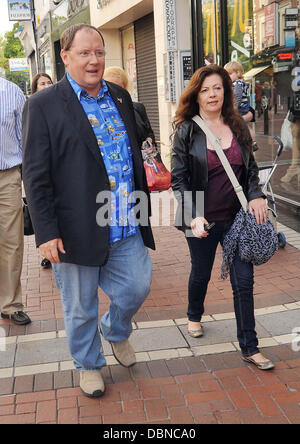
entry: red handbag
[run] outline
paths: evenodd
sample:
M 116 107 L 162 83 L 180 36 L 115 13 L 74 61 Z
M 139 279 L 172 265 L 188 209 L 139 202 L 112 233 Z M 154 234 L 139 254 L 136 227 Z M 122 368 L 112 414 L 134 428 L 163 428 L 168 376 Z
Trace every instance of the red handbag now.
M 144 165 L 149 191 L 163 191 L 168 190 L 171 186 L 171 174 L 166 168 L 162 161 L 158 155 L 148 155 L 144 161 Z

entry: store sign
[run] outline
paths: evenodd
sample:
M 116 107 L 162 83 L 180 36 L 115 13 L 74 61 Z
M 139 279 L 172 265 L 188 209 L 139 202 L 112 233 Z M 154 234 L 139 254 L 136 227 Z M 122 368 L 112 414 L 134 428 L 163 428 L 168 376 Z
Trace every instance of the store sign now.
M 298 27 L 298 15 L 299 13 L 298 8 L 286 8 L 285 11 L 285 27 L 288 28 L 294 28 Z
M 11 72 L 29 72 L 29 68 L 27 58 L 11 58 L 13 59 L 9 59 L 9 68 Z
M 176 0 L 165 0 L 165 17 L 166 35 L 167 43 L 166 47 L 167 51 L 173 51 L 177 50 L 177 35 L 176 12 Z
M 285 30 L 285 46 L 288 47 L 295 47 L 296 45 L 296 35 L 295 30 Z
M 279 42 L 279 35 L 278 8 L 278 4 L 276 3 L 271 3 L 265 7 L 265 42 L 267 47 L 273 46 L 278 44 Z
M 292 61 L 293 56 L 294 55 L 290 52 L 286 53 L 281 53 L 277 54 L 277 56 L 278 60 L 282 61 L 286 60 L 285 61 L 289 60 L 287 61 Z
M 12 21 L 28 21 L 32 20 L 31 7 L 31 1 L 29 0 L 20 0 L 22 1 L 14 0 L 8 0 L 8 6 L 9 20 Z
M 97 0 L 97 7 L 98 9 L 102 9 L 105 6 L 110 3 L 110 0 Z
M 176 81 L 175 58 L 175 53 L 170 51 L 169 52 L 164 54 L 164 60 L 165 82 L 165 100 L 168 102 L 176 102 Z
M 68 17 L 70 17 L 76 14 L 86 7 L 88 6 L 88 0 L 68 0 L 68 13 L 67 11 Z

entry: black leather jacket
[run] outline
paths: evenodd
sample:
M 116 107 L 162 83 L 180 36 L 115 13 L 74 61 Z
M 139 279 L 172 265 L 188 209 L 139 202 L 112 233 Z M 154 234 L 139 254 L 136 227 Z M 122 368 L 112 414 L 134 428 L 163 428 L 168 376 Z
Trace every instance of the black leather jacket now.
M 194 121 L 185 121 L 177 127 L 174 137 L 171 164 L 171 171 L 172 175 L 171 182 L 172 188 L 179 203 L 176 216 L 175 225 L 180 229 L 184 230 L 189 227 L 191 219 L 197 216 L 204 216 L 203 211 L 203 206 L 196 205 L 196 191 L 205 191 L 208 183 L 208 176 L 207 153 L 206 137 L 204 133 Z M 248 201 L 261 197 L 266 198 L 262 192 L 259 184 L 258 171 L 258 167 L 254 158 L 253 152 L 239 144 L 241 150 L 244 166 L 244 172 L 241 184 Z M 250 141 L 252 139 L 245 123 L 245 129 L 249 134 Z M 183 205 L 184 203 L 185 216 L 182 217 Z

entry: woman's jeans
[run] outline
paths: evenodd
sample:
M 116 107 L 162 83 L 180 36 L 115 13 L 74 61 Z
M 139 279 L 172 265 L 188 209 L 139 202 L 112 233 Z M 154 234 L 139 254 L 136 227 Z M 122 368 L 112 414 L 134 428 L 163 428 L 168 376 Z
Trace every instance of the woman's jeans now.
M 200 322 L 204 311 L 204 302 L 217 248 L 219 241 L 222 245 L 225 236 L 231 226 L 232 221 L 217 222 L 210 232 L 209 236 L 201 239 L 193 237 L 188 237 L 187 240 L 189 246 L 192 266 L 189 280 L 188 295 L 189 302 L 188 307 L 188 320 L 196 322 Z M 239 343 L 243 356 L 250 356 L 259 352 L 258 347 L 258 342 L 255 329 L 254 306 L 253 294 L 254 278 L 253 265 L 240 260 L 237 254 L 230 270 L 230 277 L 234 299 L 234 304 L 237 326 L 237 335 Z
M 143 242 L 140 231 L 136 235 L 112 244 L 108 260 L 106 264 L 100 267 L 84 266 L 65 263 L 53 264 L 53 271 L 57 286 L 61 294 L 64 313 L 65 326 L 70 352 L 74 360 L 75 367 L 80 371 L 101 369 L 106 363 L 105 359 L 101 351 L 101 340 L 98 327 L 98 286 L 110 297 L 109 310 L 102 316 L 100 324 L 103 335 L 109 342 L 118 342 L 128 339 L 132 331 L 132 318 L 144 301 L 149 293 L 152 273 L 152 266 L 148 251 Z

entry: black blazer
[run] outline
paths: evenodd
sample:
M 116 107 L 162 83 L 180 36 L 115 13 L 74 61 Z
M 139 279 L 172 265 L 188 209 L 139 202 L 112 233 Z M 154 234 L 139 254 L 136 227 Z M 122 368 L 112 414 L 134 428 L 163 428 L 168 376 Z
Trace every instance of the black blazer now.
M 89 266 L 99 266 L 104 264 L 108 257 L 110 231 L 109 226 L 99 226 L 96 221 L 97 212 L 108 202 L 97 202 L 97 194 L 102 191 L 110 191 L 110 184 L 104 163 L 92 128 L 80 103 L 66 77 L 51 87 L 31 96 L 26 103 L 23 114 L 23 181 L 35 232 L 37 246 L 55 238 L 62 238 L 66 254 L 60 254 L 61 261 Z M 149 221 L 151 211 L 149 194 L 140 150 L 137 142 L 136 125 L 131 97 L 125 90 L 114 84 L 107 82 L 110 93 L 125 124 L 132 148 L 135 184 L 136 190 L 145 192 L 148 199 L 142 207 L 142 212 L 147 212 L 148 226 L 141 227 L 141 233 L 146 246 L 155 249 L 154 241 Z
M 189 228 L 189 224 L 181 222 L 184 220 L 187 222 L 187 217 L 182 216 L 183 203 L 185 206 L 186 215 L 190 215 L 190 220 L 195 217 L 205 215 L 199 213 L 199 208 L 196 208 L 196 191 L 205 191 L 208 181 L 207 147 L 206 136 L 200 127 L 193 121 L 184 121 L 177 129 L 174 136 L 171 164 L 171 184 L 175 195 L 179 202 L 176 216 L 175 225 L 182 230 Z M 252 152 L 247 148 L 239 144 L 244 165 L 244 172 L 241 185 L 248 201 L 260 197 L 266 198 L 261 189 L 259 183 L 258 168 Z M 251 136 L 245 123 L 245 130 L 248 134 L 250 146 L 252 145 Z M 191 193 L 183 193 L 188 190 Z
M 154 145 L 155 143 L 155 137 L 148 117 L 146 111 L 145 107 L 142 103 L 138 102 L 133 102 L 133 104 L 137 126 L 138 137 L 139 139 L 140 147 L 140 149 L 142 144 L 149 136 L 152 140 Z

